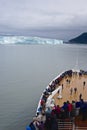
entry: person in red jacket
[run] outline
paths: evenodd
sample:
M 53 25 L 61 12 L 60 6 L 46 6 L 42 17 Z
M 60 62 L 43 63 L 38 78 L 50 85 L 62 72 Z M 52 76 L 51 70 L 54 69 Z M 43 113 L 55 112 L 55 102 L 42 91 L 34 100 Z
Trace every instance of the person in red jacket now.
M 73 108 L 71 103 L 68 101 L 67 102 L 68 106 L 67 104 L 68 110 L 68 116 L 71 117 L 72 108 Z

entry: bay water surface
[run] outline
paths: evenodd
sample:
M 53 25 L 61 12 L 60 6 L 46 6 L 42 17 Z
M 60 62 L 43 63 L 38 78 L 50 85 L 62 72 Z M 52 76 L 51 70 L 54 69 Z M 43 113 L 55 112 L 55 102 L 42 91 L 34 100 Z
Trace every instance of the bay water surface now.
M 37 107 L 38 102 L 42 92 L 53 78 L 54 78 L 60 73 L 66 70 L 77 68 L 78 69 L 82 69 L 87 71 L 87 45 L 78 45 L 63 44 L 59 45 L 0 45 L 0 130 L 25 130 L 27 125 L 32 121 L 33 116 L 35 116 L 35 114 Z

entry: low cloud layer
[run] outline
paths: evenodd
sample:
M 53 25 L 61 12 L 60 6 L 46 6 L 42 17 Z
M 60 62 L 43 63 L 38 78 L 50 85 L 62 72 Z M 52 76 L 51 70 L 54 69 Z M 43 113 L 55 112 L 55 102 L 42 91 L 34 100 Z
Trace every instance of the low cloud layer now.
M 55 38 L 59 38 L 66 39 L 70 37 L 70 35 L 73 36 L 79 33 L 81 33 L 87 31 L 87 0 L 0 0 L 0 33 L 9 33 L 16 34 L 35 35 L 44 36 L 44 38 L 46 33 L 49 37 Z M 66 34 L 67 33 L 69 34 Z

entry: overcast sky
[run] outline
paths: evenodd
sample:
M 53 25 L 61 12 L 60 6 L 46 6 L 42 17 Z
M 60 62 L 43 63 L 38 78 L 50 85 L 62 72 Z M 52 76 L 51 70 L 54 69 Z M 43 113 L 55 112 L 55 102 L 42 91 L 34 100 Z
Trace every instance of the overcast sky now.
M 0 33 L 7 34 L 15 34 L 24 35 L 39 36 L 53 38 L 61 39 L 66 40 L 78 35 L 84 32 L 87 32 L 87 0 L 0 0 Z

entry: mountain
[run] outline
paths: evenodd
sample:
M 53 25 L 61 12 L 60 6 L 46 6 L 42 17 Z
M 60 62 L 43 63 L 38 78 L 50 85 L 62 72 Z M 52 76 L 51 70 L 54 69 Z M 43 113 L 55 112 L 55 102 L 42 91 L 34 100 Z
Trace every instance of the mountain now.
M 77 37 L 70 40 L 69 39 L 69 43 L 78 43 L 83 44 L 87 44 L 87 32 L 83 33 Z

